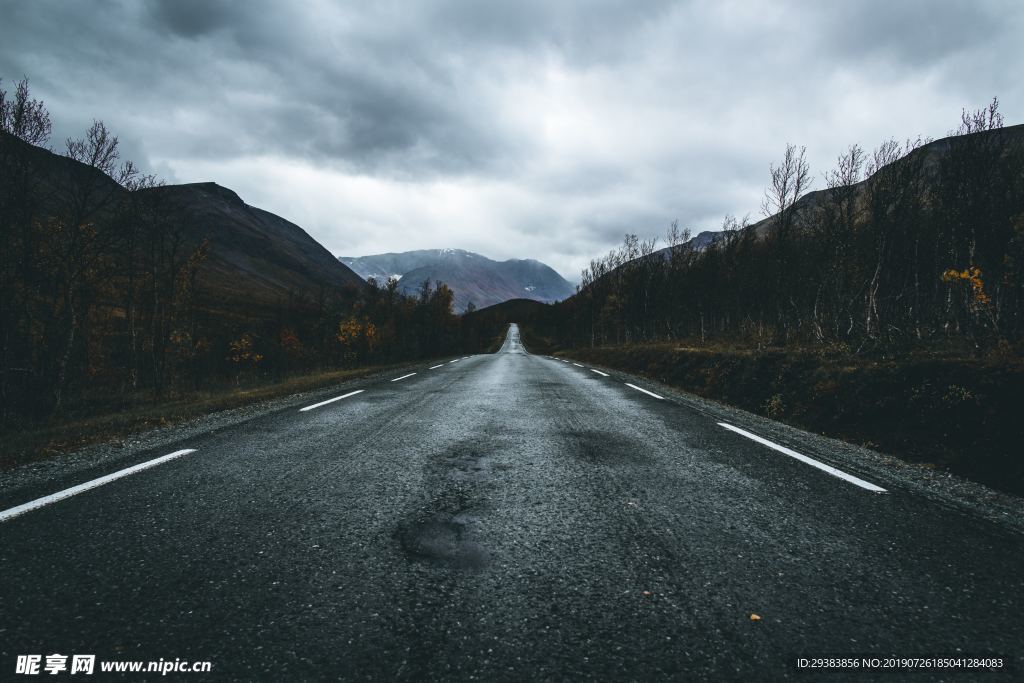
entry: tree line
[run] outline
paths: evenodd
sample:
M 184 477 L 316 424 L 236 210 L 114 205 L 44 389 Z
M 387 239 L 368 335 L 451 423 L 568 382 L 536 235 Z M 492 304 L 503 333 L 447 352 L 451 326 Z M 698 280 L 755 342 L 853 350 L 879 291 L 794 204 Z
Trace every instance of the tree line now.
M 197 217 L 161 188 L 163 182 L 121 159 L 118 139 L 102 121 L 95 121 L 83 137 L 65 140 L 61 161 L 48 153 L 52 129 L 50 113 L 22 79 L 10 92 L 0 85 L 0 430 L 15 428 L 33 420 L 103 406 L 113 408 L 174 393 L 284 377 L 288 374 L 406 360 L 449 353 L 460 345 L 459 319 L 452 313 L 452 290 L 440 283 L 424 283 L 416 296 L 403 296 L 395 281 L 314 291 L 290 291 L 273 306 L 255 306 L 226 315 L 217 305 L 218 293 L 204 288 L 201 271 L 212 250 L 210 240 L 194 239 Z
M 869 153 L 857 144 L 849 146 L 823 176 L 824 190 L 810 193 L 813 179 L 804 148 L 788 144 L 779 163 L 772 165 L 762 208 L 765 219 L 755 226 L 727 215 L 721 233 L 707 246 L 690 243 L 690 232 L 671 224 L 661 250 L 655 241 L 627 235 L 622 246 L 590 262 L 577 295 L 539 314 L 537 331 L 564 346 L 589 346 L 670 340 L 733 341 L 755 346 L 815 345 L 860 354 L 894 355 L 931 345 L 969 349 L 978 354 L 994 349 L 1019 351 L 1024 324 L 1024 133 L 1004 127 L 996 98 L 987 108 L 963 112 L 959 126 L 944 140 L 887 140 Z

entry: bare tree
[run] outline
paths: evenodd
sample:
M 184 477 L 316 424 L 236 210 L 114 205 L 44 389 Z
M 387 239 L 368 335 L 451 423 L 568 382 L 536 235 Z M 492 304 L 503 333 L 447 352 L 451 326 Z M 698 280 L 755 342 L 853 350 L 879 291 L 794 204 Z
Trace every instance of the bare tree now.
M 32 98 L 29 91 L 29 83 L 27 78 L 23 78 L 16 86 L 13 100 L 9 100 L 6 92 L 2 87 L 2 79 L 0 79 L 0 132 L 14 136 L 27 143 L 38 146 L 45 145 L 49 140 L 52 127 L 49 113 L 42 101 Z
M 26 322 L 36 284 L 44 279 L 38 275 L 34 255 L 37 248 L 34 228 L 40 192 L 40 171 L 31 161 L 32 145 L 42 146 L 48 143 L 51 131 L 51 118 L 43 102 L 31 97 L 27 78 L 16 84 L 12 99 L 0 84 L 0 251 L 4 255 L 0 260 L 0 343 L 0 431 L 6 427 L 8 417 L 10 388 L 16 374 L 24 384 L 32 372 L 31 352 L 33 346 Z
M 118 138 L 110 133 L 102 121 L 95 120 L 83 139 L 66 139 L 66 156 L 84 165 L 74 171 L 65 186 L 64 213 L 51 219 L 48 240 L 53 266 L 61 275 L 62 328 L 64 340 L 58 353 L 53 388 L 55 410 L 59 411 L 62 406 L 69 364 L 76 345 L 82 337 L 80 332 L 87 319 L 93 293 L 93 282 L 101 280 L 102 265 L 108 265 L 116 235 L 114 231 L 97 229 L 96 223 L 101 214 L 111 211 L 123 193 L 125 185 L 130 185 L 139 173 L 131 161 L 117 166 L 120 158 Z
M 960 127 L 949 132 L 949 136 L 958 136 L 1002 128 L 1004 124 L 1004 117 L 999 111 L 999 102 L 997 97 L 993 97 L 992 101 L 984 108 L 969 112 L 965 107 L 962 111 Z
M 776 216 L 776 222 L 785 227 L 789 227 L 787 222 L 795 204 L 810 189 L 811 183 L 810 166 L 806 159 L 806 147 L 798 148 L 792 144 L 787 144 L 782 161 L 778 166 L 770 164 L 771 185 L 766 189 L 762 205 L 762 212 L 767 217 Z
M 837 157 L 835 167 L 824 174 L 826 188 L 811 226 L 822 256 L 817 263 L 818 286 L 815 295 L 812 318 L 816 338 L 821 342 L 827 339 L 840 340 L 849 336 L 854 326 L 852 311 L 855 295 L 848 292 L 854 276 L 851 272 L 852 262 L 850 251 L 859 213 L 858 201 L 866 158 L 864 150 L 857 144 L 853 144 Z
M 810 188 L 811 183 L 810 166 L 806 159 L 806 147 L 797 148 L 794 144 L 787 144 L 782 161 L 778 166 L 770 165 L 771 182 L 766 190 L 762 206 L 762 213 L 771 219 L 769 236 L 775 251 L 776 282 L 779 296 L 775 304 L 778 341 L 784 343 L 791 327 L 793 314 L 797 307 L 792 296 L 792 283 L 793 275 L 791 247 L 793 229 L 797 221 L 797 204 Z

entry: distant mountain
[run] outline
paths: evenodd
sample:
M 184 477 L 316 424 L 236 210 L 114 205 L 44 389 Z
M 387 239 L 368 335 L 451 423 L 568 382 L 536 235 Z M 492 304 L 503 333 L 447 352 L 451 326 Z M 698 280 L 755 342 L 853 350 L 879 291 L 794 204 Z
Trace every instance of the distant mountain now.
M 470 303 L 481 308 L 512 299 L 525 298 L 547 303 L 563 300 L 574 293 L 575 287 L 547 265 L 533 259 L 496 261 L 472 252 L 456 249 L 435 249 L 354 257 L 339 256 L 340 261 L 365 279 L 373 278 L 382 284 L 392 277 L 398 278 L 401 291 L 415 295 L 424 280 L 445 282 L 455 293 L 455 310 L 462 313 Z

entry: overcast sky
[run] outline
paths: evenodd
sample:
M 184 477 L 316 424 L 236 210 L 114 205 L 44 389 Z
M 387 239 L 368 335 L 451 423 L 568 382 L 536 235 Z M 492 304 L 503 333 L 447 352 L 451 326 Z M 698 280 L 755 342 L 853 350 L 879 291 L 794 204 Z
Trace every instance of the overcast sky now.
M 979 108 L 998 94 L 1008 124 L 1023 121 L 1024 3 L 1017 1 L 681 2 L 512 0 L 451 2 L 215 2 L 210 0 L 94 1 L 0 0 L 0 74 L 7 88 L 24 74 L 54 115 L 54 149 L 99 117 L 120 137 L 125 154 L 170 182 L 214 181 L 236 190 L 245 201 L 297 222 L 335 254 L 356 255 L 421 248 L 460 247 L 498 259 L 536 257 L 574 281 L 589 258 L 607 251 L 627 232 L 658 236 L 674 218 L 695 231 L 718 228 L 725 213 L 756 218 L 769 167 L 789 142 L 806 145 L 817 181 L 843 148 L 854 141 L 871 148 L 887 137 L 942 136 L 957 125 L 961 107 Z

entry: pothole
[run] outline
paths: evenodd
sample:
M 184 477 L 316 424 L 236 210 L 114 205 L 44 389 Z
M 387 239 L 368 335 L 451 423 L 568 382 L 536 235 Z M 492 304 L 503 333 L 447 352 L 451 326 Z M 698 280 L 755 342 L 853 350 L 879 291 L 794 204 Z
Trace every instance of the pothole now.
M 461 511 L 453 515 L 436 514 L 427 518 L 401 524 L 394 534 L 405 554 L 410 560 L 445 566 L 467 569 L 477 569 L 486 565 L 489 559 L 488 551 L 470 538 L 470 527 L 476 519 L 467 511 Z

